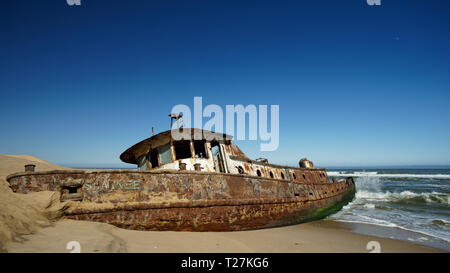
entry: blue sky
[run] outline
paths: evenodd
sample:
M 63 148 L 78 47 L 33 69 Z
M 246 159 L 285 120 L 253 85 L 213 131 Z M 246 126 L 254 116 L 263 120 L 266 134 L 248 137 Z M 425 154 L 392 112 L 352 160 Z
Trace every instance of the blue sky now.
M 203 96 L 203 105 L 218 104 L 224 108 L 228 104 L 278 104 L 280 108 L 280 147 L 274 152 L 260 152 L 258 141 L 237 141 L 238 145 L 252 158 L 264 156 L 275 163 L 296 165 L 300 158 L 306 156 L 320 166 L 435 165 L 450 165 L 450 1 L 423 0 L 383 1 L 381 6 L 368 6 L 365 0 L 243 1 L 169 1 L 81 0 L 81 6 L 68 6 L 65 0 L 30 1 L 10 0 L 2 2 L 0 13 L 0 88 L 1 96 L 0 119 L 0 154 L 30 154 L 52 162 L 72 166 L 114 167 L 131 166 L 120 162 L 119 156 L 126 148 L 150 136 L 152 126 L 158 132 L 169 129 L 169 112 L 175 104 L 193 105 L 193 96 Z

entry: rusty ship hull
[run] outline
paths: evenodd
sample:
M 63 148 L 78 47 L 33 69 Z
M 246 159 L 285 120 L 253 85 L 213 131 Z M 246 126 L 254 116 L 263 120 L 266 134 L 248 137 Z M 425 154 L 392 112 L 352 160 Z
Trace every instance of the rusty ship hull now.
M 221 173 L 202 171 L 159 170 L 139 171 L 128 170 L 94 171 L 66 171 L 28 172 L 12 174 L 6 178 L 14 192 L 25 193 L 40 191 L 54 191 L 60 194 L 61 201 L 71 201 L 64 213 L 65 218 L 103 222 L 124 228 L 139 230 L 215 231 L 230 231 L 255 229 L 297 224 L 322 218 L 337 211 L 354 198 L 355 186 L 352 177 L 342 181 L 330 181 L 324 169 L 308 169 L 292 168 L 290 180 L 267 177 L 259 177 L 246 174 Z

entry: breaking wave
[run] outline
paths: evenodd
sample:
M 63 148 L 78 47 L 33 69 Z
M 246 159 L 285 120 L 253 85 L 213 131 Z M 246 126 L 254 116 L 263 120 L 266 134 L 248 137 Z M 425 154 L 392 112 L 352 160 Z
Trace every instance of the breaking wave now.
M 430 237 L 435 238 L 442 240 L 443 240 L 449 244 L 450 240 L 446 239 L 447 238 L 442 238 L 431 233 L 414 229 L 407 228 L 393 223 L 368 217 L 365 218 L 369 221 L 361 220 L 349 220 L 335 219 L 335 221 L 350 223 L 356 223 L 374 225 L 383 227 L 396 228 L 416 233 L 425 235 Z M 428 238 L 424 237 L 420 237 L 416 240 L 419 241 L 425 241 L 429 240 Z
M 450 222 L 442 219 L 436 219 L 431 222 L 434 224 L 440 226 L 450 227 Z
M 379 169 L 370 171 L 360 170 L 339 170 L 327 172 L 329 176 L 346 177 L 350 176 L 354 177 L 356 188 L 355 198 L 340 211 L 329 218 L 339 221 L 370 224 L 392 228 L 397 228 L 430 236 L 435 239 L 429 239 L 428 245 L 448 250 L 450 239 L 450 170 L 398 169 Z M 411 239 L 421 242 L 427 241 L 418 235 L 414 235 Z M 404 236 L 398 234 L 392 236 L 400 236 Z
M 367 200 L 384 201 L 392 202 L 397 203 L 430 203 L 449 204 L 449 196 L 446 194 L 436 192 L 426 193 L 427 192 L 420 193 L 416 193 L 409 191 L 403 191 L 398 193 L 392 192 L 372 192 L 364 190 L 357 190 L 356 194 L 356 198 L 362 198 Z
M 336 171 L 329 171 L 327 172 L 328 176 L 337 176 L 342 177 L 346 176 L 359 177 L 367 176 L 371 177 L 392 178 L 415 178 L 436 179 L 450 179 L 450 174 L 420 174 L 398 173 L 379 173 L 375 171 L 373 172 L 356 172 Z

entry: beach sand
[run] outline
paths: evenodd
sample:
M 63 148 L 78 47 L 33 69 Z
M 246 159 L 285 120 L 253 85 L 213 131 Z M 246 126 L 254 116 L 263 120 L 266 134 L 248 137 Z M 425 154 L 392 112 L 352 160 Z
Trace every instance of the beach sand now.
M 327 220 L 323 220 L 297 225 L 266 229 L 231 232 L 198 232 L 142 231 L 126 230 L 104 223 L 58 219 L 59 206 L 53 192 L 42 192 L 30 194 L 19 194 L 13 193 L 4 179 L 8 174 L 24 170 L 22 165 L 32 163 L 37 165 L 36 171 L 55 169 L 67 169 L 30 156 L 22 156 L 0 155 L 0 251 L 7 252 L 70 252 L 66 247 L 70 241 L 80 242 L 81 252 L 194 252 L 337 252 L 357 252 L 368 253 L 367 244 L 372 241 L 380 243 L 380 252 L 442 252 L 442 251 L 409 242 L 354 233 L 350 224 Z M 364 225 L 360 224 L 357 228 L 364 229 Z
M 61 220 L 52 227 L 44 228 L 32 235 L 24 235 L 25 242 L 13 242 L 8 245 L 8 252 L 56 252 L 69 253 L 65 246 L 71 241 L 76 241 L 80 243 L 80 251 L 84 253 L 118 252 L 173 253 L 219 253 L 223 252 L 238 253 L 252 253 L 259 252 L 263 253 L 282 252 L 295 253 L 320 252 L 343 253 L 348 252 L 369 253 L 366 247 L 369 242 L 374 241 L 379 242 L 381 252 L 441 252 L 438 250 L 407 242 L 390 239 L 358 234 L 352 232 L 345 228 L 345 224 L 324 220 L 297 225 L 266 229 L 246 231 L 224 232 L 183 232 L 161 231 L 137 231 L 121 229 L 104 223 L 68 220 Z
M 19 242 L 24 240 L 23 235 L 30 234 L 37 232 L 40 228 L 53 226 L 52 219 L 56 219 L 60 216 L 59 209 L 59 201 L 56 193 L 43 191 L 25 195 L 13 193 L 5 179 L 7 175 L 17 172 L 24 172 L 24 164 L 36 164 L 36 170 L 44 171 L 58 169 L 68 169 L 28 155 L 0 155 L 0 252 L 7 251 L 6 245 L 11 242 Z

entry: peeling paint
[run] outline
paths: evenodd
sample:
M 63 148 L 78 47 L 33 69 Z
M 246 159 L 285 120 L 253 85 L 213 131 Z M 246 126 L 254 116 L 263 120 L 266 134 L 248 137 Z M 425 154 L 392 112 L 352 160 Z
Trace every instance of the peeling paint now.
M 66 182 L 75 179 L 83 181 L 80 186 L 81 202 L 73 202 L 65 212 L 65 216 L 72 219 L 87 220 L 105 222 L 122 227 L 141 230 L 191 230 L 195 231 L 216 230 L 243 230 L 298 223 L 320 214 L 320 211 L 314 212 L 307 211 L 313 208 L 317 209 L 353 199 L 355 188 L 351 181 L 340 181 L 335 185 L 328 182 L 321 185 L 320 189 L 315 190 L 313 185 L 284 180 L 265 178 L 257 178 L 247 175 L 204 172 L 160 170 L 152 172 L 122 171 L 80 172 L 76 171 L 21 173 L 9 176 L 8 181 L 15 192 L 26 193 L 45 190 L 61 191 Z M 307 191 L 328 191 L 327 196 L 318 194 L 310 196 Z M 344 189 L 339 193 L 330 191 L 337 186 Z M 96 190 L 91 186 L 95 185 L 109 185 L 105 188 L 101 187 Z M 137 186 L 123 187 L 110 187 L 118 184 Z

